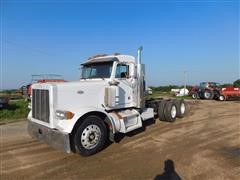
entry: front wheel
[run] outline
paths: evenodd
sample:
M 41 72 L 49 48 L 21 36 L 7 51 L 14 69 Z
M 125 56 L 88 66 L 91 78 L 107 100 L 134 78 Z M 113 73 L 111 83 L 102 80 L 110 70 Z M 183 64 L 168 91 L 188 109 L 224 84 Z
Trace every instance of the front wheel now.
M 87 156 L 92 155 L 98 152 L 103 149 L 104 146 L 107 139 L 107 130 L 105 125 L 102 119 L 96 116 L 88 116 L 79 127 L 74 137 L 74 143 L 76 151 L 83 156 Z
M 224 95 L 220 95 L 219 98 L 220 101 L 225 101 L 226 99 Z
M 194 99 L 198 99 L 198 94 L 196 92 L 192 94 L 192 98 Z

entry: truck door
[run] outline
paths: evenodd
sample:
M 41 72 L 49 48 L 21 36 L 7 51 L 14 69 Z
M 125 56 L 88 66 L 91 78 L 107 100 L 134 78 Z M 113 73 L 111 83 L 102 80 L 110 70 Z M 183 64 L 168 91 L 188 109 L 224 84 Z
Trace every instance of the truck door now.
M 118 107 L 121 108 L 132 107 L 136 105 L 134 103 L 136 98 L 135 96 L 136 94 L 135 89 L 136 91 L 136 80 L 134 76 L 131 74 L 134 74 L 130 71 L 134 71 L 134 64 L 132 63 L 126 64 L 128 63 L 118 63 L 116 66 L 116 73 L 115 77 L 118 81 L 119 82 L 118 87 Z

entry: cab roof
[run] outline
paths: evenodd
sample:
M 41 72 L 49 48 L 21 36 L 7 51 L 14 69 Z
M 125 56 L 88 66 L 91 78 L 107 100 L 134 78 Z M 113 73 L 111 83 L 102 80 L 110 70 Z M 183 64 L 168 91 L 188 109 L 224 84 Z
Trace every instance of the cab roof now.
M 133 56 L 127 55 L 101 55 L 99 56 L 95 56 L 88 59 L 88 60 L 81 64 L 82 65 L 86 65 L 96 63 L 112 62 L 116 61 L 123 62 L 135 62 L 135 58 Z

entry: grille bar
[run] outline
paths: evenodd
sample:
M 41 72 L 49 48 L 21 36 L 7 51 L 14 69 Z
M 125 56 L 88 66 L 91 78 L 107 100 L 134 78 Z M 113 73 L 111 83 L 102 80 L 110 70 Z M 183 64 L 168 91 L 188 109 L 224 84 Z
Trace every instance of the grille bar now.
M 49 106 L 49 92 L 48 90 L 38 89 L 33 89 L 32 94 L 32 117 L 39 120 L 50 123 L 49 122 L 49 117 L 50 113 Z

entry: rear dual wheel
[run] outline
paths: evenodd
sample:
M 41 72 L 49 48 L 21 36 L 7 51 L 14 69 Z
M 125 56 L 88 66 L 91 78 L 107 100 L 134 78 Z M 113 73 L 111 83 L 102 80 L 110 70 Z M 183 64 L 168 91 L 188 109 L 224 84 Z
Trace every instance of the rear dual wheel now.
M 177 117 L 179 118 L 183 118 L 186 113 L 187 107 L 187 106 L 184 100 L 182 99 L 180 100 L 175 100 L 175 103 L 177 107 Z
M 158 112 L 158 116 L 161 121 L 165 121 L 174 122 L 178 116 L 180 118 L 184 117 L 184 116 L 186 112 L 186 104 L 184 100 L 172 100 L 168 101 L 162 101 L 159 103 Z
M 158 116 L 161 121 L 165 121 L 174 122 L 176 120 L 177 112 L 177 108 L 176 104 L 172 101 L 162 101 L 159 103 L 158 112 Z
M 166 121 L 166 120 L 165 116 L 164 111 L 167 101 L 161 101 L 158 106 L 158 116 L 161 121 Z
M 173 102 L 175 101 L 168 101 L 166 104 L 164 111 L 164 114 L 166 121 L 173 122 L 176 120 L 177 114 L 177 107 L 176 103 Z

